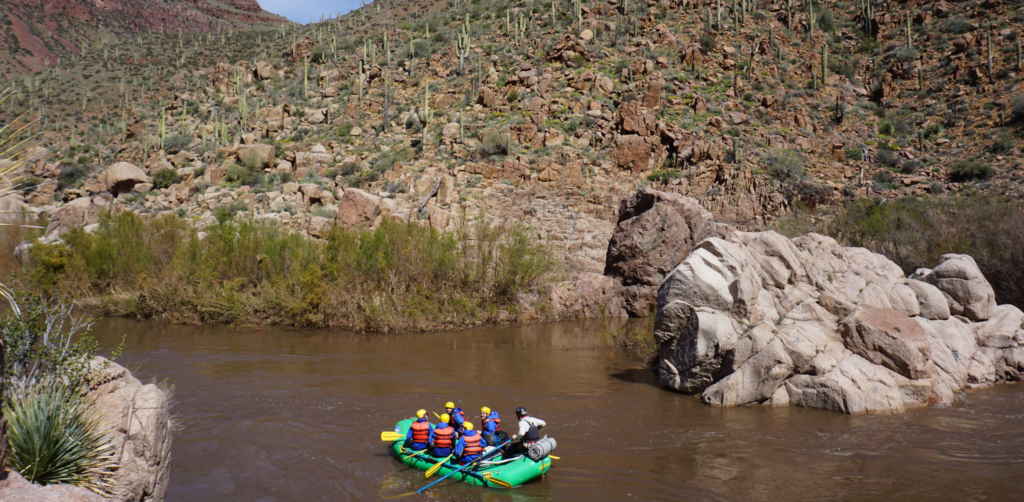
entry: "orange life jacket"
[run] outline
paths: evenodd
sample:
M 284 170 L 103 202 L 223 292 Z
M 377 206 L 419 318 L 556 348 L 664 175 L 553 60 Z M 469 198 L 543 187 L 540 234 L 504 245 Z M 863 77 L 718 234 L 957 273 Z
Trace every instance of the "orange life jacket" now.
M 448 448 L 452 447 L 452 436 L 455 430 L 449 426 L 444 428 L 435 428 L 434 432 L 435 436 L 434 441 L 434 448 Z
M 463 455 L 468 457 L 479 454 L 484 449 L 480 444 L 481 437 L 479 433 L 472 436 L 464 435 L 463 438 L 465 445 L 463 451 Z
M 414 443 L 418 443 L 425 444 L 429 442 L 430 425 L 426 420 L 421 422 L 413 422 L 410 426 L 413 432 L 412 441 Z
M 456 416 L 461 416 L 464 424 L 465 420 L 465 414 L 461 409 L 457 409 L 451 414 L 449 419 L 448 424 L 455 429 L 461 428 L 459 427 L 463 426 L 456 421 Z
M 483 421 L 482 428 L 486 430 L 486 424 L 489 422 L 494 422 L 496 425 L 495 432 L 496 432 L 501 430 L 500 425 L 501 420 L 500 418 L 492 419 L 488 418 Z

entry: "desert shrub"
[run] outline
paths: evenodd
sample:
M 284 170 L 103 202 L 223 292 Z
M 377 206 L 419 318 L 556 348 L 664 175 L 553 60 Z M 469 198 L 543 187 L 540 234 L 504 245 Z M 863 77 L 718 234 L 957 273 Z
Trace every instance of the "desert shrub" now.
M 903 62 L 910 62 L 915 61 L 918 57 L 918 50 L 909 47 L 903 46 L 898 49 L 892 54 L 892 58 Z
M 240 200 L 236 200 L 224 205 L 218 207 L 213 210 L 213 214 L 217 221 L 223 224 L 234 219 L 237 213 L 247 210 L 248 208 L 245 202 Z
M 169 153 L 177 153 L 182 150 L 187 148 L 189 144 L 193 141 L 193 136 L 186 134 L 180 134 L 176 135 L 173 135 L 164 139 L 164 149 Z
M 900 164 L 899 171 L 903 174 L 912 174 L 920 169 L 921 165 L 920 161 L 914 160 L 905 160 Z
M 493 128 L 486 128 L 481 133 L 481 145 L 479 149 L 480 153 L 486 156 L 499 155 L 507 154 L 508 150 L 505 136 L 499 131 Z
M 834 74 L 841 75 L 851 80 L 854 78 L 857 69 L 855 64 L 852 64 L 849 60 L 844 58 L 842 59 L 836 56 L 829 56 L 828 64 L 829 72 Z
M 1014 121 L 1020 122 L 1024 121 L 1024 95 L 1018 95 L 1013 98 L 1011 105 L 1012 116 Z
M 327 50 L 320 46 L 316 46 L 312 48 L 311 53 L 310 62 L 316 64 L 325 64 L 328 60 L 329 54 Z
M 1014 148 L 1013 140 L 1008 129 L 1004 128 L 997 132 L 993 139 L 992 143 L 989 148 L 993 153 L 1006 153 Z
M 76 187 L 80 183 L 88 179 L 94 168 L 92 165 L 80 163 L 75 163 L 71 164 L 62 164 L 58 178 L 58 189 L 63 190 L 67 188 Z
M 950 168 L 950 179 L 955 182 L 964 182 L 976 180 L 982 180 L 990 178 L 995 173 L 989 165 L 974 159 L 964 159 L 959 161 Z
M 255 187 L 264 183 L 265 173 L 259 169 L 255 169 L 242 165 L 230 163 L 226 167 L 228 183 L 235 183 L 239 186 L 246 186 Z
M 715 50 L 717 43 L 716 37 L 705 33 L 700 35 L 699 40 L 700 45 L 702 49 L 705 54 L 710 54 Z
M 506 100 L 510 103 L 514 103 L 518 101 L 520 97 L 518 91 L 513 90 L 509 92 L 506 96 Z
M 894 151 L 887 148 L 880 148 L 875 155 L 876 162 L 882 165 L 890 168 L 898 166 L 900 162 L 898 155 Z
M 673 179 L 677 179 L 681 177 L 680 171 L 672 169 L 667 169 L 663 170 L 657 170 L 648 175 L 647 179 L 652 182 L 660 182 L 669 180 Z
M 792 150 L 786 149 L 774 149 L 769 152 L 764 160 L 768 166 L 769 173 L 780 178 L 799 178 L 803 176 L 805 172 L 804 162 L 801 156 Z
M 969 21 L 964 16 L 959 15 L 948 18 L 940 23 L 940 29 L 945 32 L 956 33 L 964 33 L 972 30 L 972 27 Z
M 550 250 L 529 231 L 515 228 L 513 223 L 497 225 L 483 215 L 460 218 L 457 233 L 441 234 L 428 226 L 385 219 L 375 230 L 334 227 L 320 241 L 291 233 L 279 224 L 237 217 L 207 226 L 200 232 L 172 214 L 144 219 L 128 211 L 102 221 L 99 229 L 91 235 L 78 230 L 66 234 L 67 266 L 55 274 L 59 289 L 97 297 L 132 290 L 126 301 L 107 296 L 107 312 L 150 318 L 204 322 L 284 323 L 306 326 L 332 326 L 378 330 L 405 327 L 468 325 L 497 312 L 494 305 L 511 305 L 516 292 L 536 287 L 555 266 Z M 364 301 L 376 297 L 381 301 Z
M 165 168 L 155 173 L 153 177 L 153 184 L 155 188 L 160 189 L 167 188 L 182 181 L 182 177 L 178 175 L 174 169 Z
M 878 126 L 878 130 L 879 134 L 884 135 L 892 135 L 894 128 L 891 122 L 887 121 L 882 121 Z
M 108 430 L 91 401 L 77 389 L 55 384 L 51 386 L 36 384 L 13 394 L 10 400 L 4 403 L 3 412 L 8 419 L 9 465 L 30 481 L 41 485 L 60 484 L 72 484 L 86 487 L 101 493 L 107 491 L 108 481 L 117 465 L 113 460 L 115 453 L 107 438 Z
M 817 14 L 817 24 L 820 29 L 825 32 L 832 32 L 835 28 L 835 14 L 831 10 L 823 9 Z
M 856 147 L 846 147 L 845 151 L 847 158 L 852 160 L 859 161 L 863 159 L 863 153 L 861 149 Z

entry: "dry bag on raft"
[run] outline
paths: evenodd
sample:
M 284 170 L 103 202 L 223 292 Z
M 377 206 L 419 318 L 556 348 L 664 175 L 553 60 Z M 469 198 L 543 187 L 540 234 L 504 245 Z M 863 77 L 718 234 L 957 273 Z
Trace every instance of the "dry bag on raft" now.
M 556 441 L 552 438 L 545 438 L 528 445 L 527 456 L 531 459 L 537 461 L 547 456 L 554 451 L 557 445 Z

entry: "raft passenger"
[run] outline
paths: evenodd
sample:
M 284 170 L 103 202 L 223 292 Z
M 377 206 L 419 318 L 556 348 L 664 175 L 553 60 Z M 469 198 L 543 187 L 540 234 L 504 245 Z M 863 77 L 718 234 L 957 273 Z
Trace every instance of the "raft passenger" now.
M 433 455 L 439 457 L 446 457 L 452 454 L 452 449 L 455 439 L 455 431 L 448 423 L 450 419 L 448 413 L 441 415 L 441 422 L 430 432 L 429 441 L 433 449 Z
M 487 445 L 487 441 L 475 430 L 472 422 L 466 422 L 464 432 L 456 444 L 455 455 L 459 460 L 459 465 L 465 465 L 476 461 L 480 456 L 483 450 Z
M 421 451 L 427 449 L 430 438 L 433 433 L 434 427 L 428 421 L 426 417 L 427 411 L 422 409 L 416 412 L 416 420 L 411 424 L 406 437 L 406 441 L 410 449 L 414 451 Z
M 501 420 L 498 413 L 485 406 L 481 410 L 481 435 L 491 444 L 496 444 L 495 437 L 496 433 L 501 430 L 500 425 Z
M 513 441 L 519 438 L 518 442 L 513 442 L 509 450 L 509 454 L 525 454 L 530 444 L 540 440 L 539 429 L 543 428 L 547 424 L 543 420 L 529 416 L 524 406 L 516 408 L 516 415 L 519 420 L 519 431 L 511 437 Z

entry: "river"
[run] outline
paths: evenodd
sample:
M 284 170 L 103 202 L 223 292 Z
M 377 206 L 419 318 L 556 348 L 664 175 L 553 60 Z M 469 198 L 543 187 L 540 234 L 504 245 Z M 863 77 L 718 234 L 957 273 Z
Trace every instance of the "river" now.
M 484 404 L 502 414 L 504 430 L 514 428 L 514 407 L 521 405 L 549 424 L 545 431 L 558 440 L 557 459 L 545 479 L 508 492 L 445 482 L 423 494 L 400 500 L 588 501 L 595 500 L 728 500 L 751 501 L 826 500 L 861 501 L 1018 500 L 1024 490 L 1024 385 L 1006 385 L 968 392 L 957 405 L 914 410 L 899 416 L 849 416 L 808 409 L 750 407 L 722 409 L 702 405 L 697 398 L 658 389 L 652 374 L 630 358 L 599 345 L 600 322 L 581 322 L 522 327 L 494 327 L 451 333 L 380 335 L 279 329 L 241 330 L 218 326 L 191 327 L 106 318 L 95 325 L 93 333 L 107 350 L 127 335 L 121 362 L 143 381 L 166 379 L 176 386 L 174 411 L 183 428 L 174 439 L 169 501 L 304 501 L 377 500 L 398 496 L 426 484 L 421 471 L 410 470 L 389 456 L 379 434 L 422 407 L 439 414 L 450 399 L 476 415 Z

